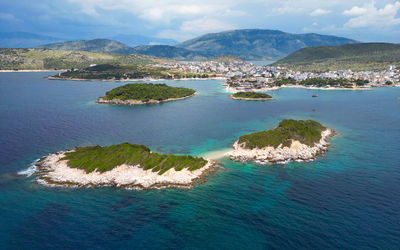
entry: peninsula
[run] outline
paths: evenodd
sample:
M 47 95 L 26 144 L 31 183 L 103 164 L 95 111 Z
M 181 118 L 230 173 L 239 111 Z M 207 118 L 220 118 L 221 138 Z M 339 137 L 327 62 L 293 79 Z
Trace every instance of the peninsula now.
M 128 84 L 118 87 L 106 92 L 105 96 L 99 98 L 95 103 L 102 104 L 129 105 L 134 105 L 151 104 L 171 101 L 183 99 L 190 97 L 196 94 L 196 90 L 180 87 L 172 87 L 165 84 L 137 83 L 135 84 Z
M 230 96 L 231 98 L 237 100 L 242 100 L 257 101 L 272 100 L 273 98 L 269 95 L 264 93 L 248 92 L 238 92 L 231 95 Z
M 184 70 L 170 69 L 165 67 L 153 65 L 129 64 L 107 63 L 108 64 L 91 65 L 90 67 L 79 69 L 73 69 L 48 77 L 52 80 L 81 80 L 104 81 L 126 81 L 146 79 L 153 80 L 159 80 L 163 79 L 167 80 L 186 79 L 202 79 L 210 77 L 205 73 L 195 73 L 183 71 Z
M 37 168 L 38 182 L 45 185 L 72 187 L 83 187 L 114 186 L 123 188 L 140 189 L 165 188 L 174 187 L 189 188 L 196 182 L 201 180 L 215 168 L 217 163 L 214 161 L 187 155 L 169 155 L 152 152 L 146 146 L 126 143 L 103 147 L 99 146 L 80 147 L 72 150 L 54 153 L 42 158 L 35 164 Z
M 259 132 L 241 136 L 233 145 L 233 151 L 228 153 L 229 157 L 233 160 L 244 162 L 252 161 L 257 164 L 278 163 L 286 163 L 292 161 L 306 161 L 315 159 L 316 156 L 322 154 L 327 151 L 329 146 L 328 139 L 335 135 L 334 131 L 313 120 L 282 120 L 276 128 L 271 130 Z

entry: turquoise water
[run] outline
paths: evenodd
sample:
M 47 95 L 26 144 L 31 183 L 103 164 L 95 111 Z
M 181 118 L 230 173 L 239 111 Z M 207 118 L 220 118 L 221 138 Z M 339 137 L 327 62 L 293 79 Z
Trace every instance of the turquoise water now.
M 331 91 L 295 89 L 286 89 L 270 92 L 277 100 L 262 102 L 235 101 L 229 98 L 217 80 L 197 81 L 166 81 L 170 85 L 194 88 L 200 93 L 190 99 L 156 105 L 127 107 L 94 104 L 94 100 L 105 92 L 124 83 L 94 82 L 48 81 L 45 73 L 0 73 L 0 248 L 13 249 L 29 248 L 36 249 L 60 248 L 121 249 L 131 248 L 164 249 L 176 248 L 251 249 L 279 248 L 284 249 L 310 248 L 325 249 L 333 248 L 350 249 L 398 249 L 400 242 L 400 142 L 400 88 L 381 88 L 370 91 Z M 227 148 L 242 134 L 272 128 L 283 118 L 315 119 L 337 130 L 339 135 L 332 140 L 332 147 L 326 155 L 313 162 L 265 166 L 243 165 L 224 158 L 220 160 L 224 168 L 209 177 L 207 182 L 190 190 L 168 190 L 134 191 L 112 188 L 74 189 L 51 188 L 38 185 L 33 177 L 20 176 L 16 173 L 29 167 L 34 160 L 49 153 L 73 147 L 98 144 L 105 145 L 125 142 L 145 144 L 157 152 L 202 155 Z M 319 98 L 311 98 L 312 94 L 318 94 Z

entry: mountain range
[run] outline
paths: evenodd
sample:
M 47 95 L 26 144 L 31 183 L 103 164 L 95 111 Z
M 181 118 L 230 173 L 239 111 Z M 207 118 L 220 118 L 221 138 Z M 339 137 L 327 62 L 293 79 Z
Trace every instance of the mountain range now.
M 73 41 L 73 38 L 58 37 L 48 36 L 32 33 L 26 32 L 0 32 L 0 48 L 30 48 L 57 42 L 64 42 Z M 174 45 L 178 43 L 176 40 L 139 35 L 131 34 L 121 34 L 112 36 L 105 37 L 105 39 L 118 41 L 127 45 L 128 46 L 133 47 L 141 45 L 155 45 L 159 44 L 170 45 Z
M 159 57 L 165 57 L 180 60 L 199 60 L 224 55 L 233 55 L 245 60 L 252 60 L 279 59 L 293 52 L 305 47 L 318 46 L 336 46 L 346 44 L 358 43 L 351 39 L 340 37 L 315 34 L 291 34 L 276 30 L 245 29 L 206 34 L 196 38 L 185 41 L 174 46 L 168 45 L 149 45 L 132 47 L 116 41 L 105 39 L 84 40 L 56 43 L 39 46 L 38 48 L 47 49 L 77 50 L 126 54 L 130 54 L 134 53 L 154 56 Z
M 357 43 L 357 41 L 351 39 L 340 37 L 315 34 L 293 34 L 287 33 L 277 30 L 245 29 L 241 30 L 236 30 L 217 33 L 211 33 L 177 44 L 177 47 L 198 52 L 202 52 L 206 51 L 216 56 L 224 54 L 234 55 L 246 60 L 274 59 L 283 57 L 293 52 L 305 47 L 320 46 L 335 46 L 352 43 Z

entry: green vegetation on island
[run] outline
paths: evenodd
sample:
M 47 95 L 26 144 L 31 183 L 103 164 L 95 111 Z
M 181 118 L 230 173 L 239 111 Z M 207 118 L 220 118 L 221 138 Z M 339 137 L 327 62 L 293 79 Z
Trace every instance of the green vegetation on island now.
M 34 69 L 32 70 L 56 69 L 86 68 L 93 64 L 117 64 L 117 63 L 133 65 L 143 65 L 163 63 L 172 60 L 159 58 L 150 56 L 133 54 L 131 55 L 96 53 L 84 51 L 70 51 L 58 50 L 36 49 L 14 49 L 0 48 L 0 70 L 26 70 Z
M 277 147 L 281 145 L 290 147 L 292 140 L 296 140 L 304 144 L 311 146 L 318 142 L 321 138 L 321 132 L 327 129 L 326 127 L 319 123 L 315 121 L 311 120 L 294 120 L 290 119 L 288 120 L 282 120 L 276 128 L 270 130 L 244 135 L 239 138 L 239 144 L 244 143 L 245 147 L 250 149 L 257 148 L 261 149 L 268 146 Z
M 317 72 L 323 72 L 331 70 L 349 70 L 356 71 L 377 70 L 381 70 L 392 64 L 398 65 L 400 61 L 400 44 L 380 43 L 361 43 L 357 44 L 350 44 L 334 47 L 316 47 L 304 48 L 291 54 L 273 64 L 286 67 L 295 70 Z
M 238 92 L 234 94 L 231 96 L 235 98 L 254 99 L 270 99 L 272 98 L 269 94 L 253 92 Z
M 190 96 L 194 94 L 196 90 L 180 87 L 172 87 L 165 84 L 138 83 L 137 83 L 133 84 L 128 84 L 118 87 L 106 92 L 106 95 L 101 99 L 106 100 L 114 100 L 116 99 L 125 101 L 126 100 L 136 100 L 144 102 L 147 102 L 151 100 L 164 101 L 162 100 L 182 98 Z
M 88 173 L 96 170 L 100 172 L 108 171 L 119 165 L 126 164 L 134 166 L 137 165 L 146 170 L 152 169 L 153 172 L 158 172 L 158 174 L 162 174 L 172 168 L 179 171 L 185 168 L 191 171 L 198 169 L 207 164 L 207 160 L 189 155 L 174 155 L 160 154 L 150 151 L 150 149 L 143 145 L 132 144 L 128 143 L 124 143 L 116 145 L 102 147 L 98 146 L 80 147 L 71 152 L 67 152 L 65 157 L 60 160 L 68 160 L 68 167 L 83 169 Z
M 170 70 L 166 68 L 153 66 L 149 65 L 133 64 L 101 64 L 92 67 L 88 67 L 83 69 L 71 70 L 59 74 L 54 76 L 55 78 L 66 79 L 77 79 L 100 80 L 113 80 L 136 79 L 150 78 L 155 79 L 171 79 L 194 78 L 207 78 L 210 76 L 208 74 L 185 72 L 180 71 L 176 70 Z

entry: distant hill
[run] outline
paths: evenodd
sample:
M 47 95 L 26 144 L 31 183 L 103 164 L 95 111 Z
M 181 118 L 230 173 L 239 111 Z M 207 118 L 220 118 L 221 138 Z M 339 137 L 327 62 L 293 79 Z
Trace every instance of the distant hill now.
M 293 52 L 305 47 L 318 46 L 335 46 L 352 43 L 356 43 L 358 41 L 340 37 L 315 34 L 293 34 L 287 33 L 277 30 L 245 29 L 241 30 L 235 30 L 216 33 L 211 33 L 177 44 L 177 47 L 199 52 L 206 52 L 215 56 L 226 54 L 237 56 L 245 60 L 264 60 L 281 58 Z
M 192 61 L 204 60 L 207 58 L 206 57 L 203 53 L 199 52 L 191 51 L 183 48 L 179 48 L 174 46 L 162 45 L 148 45 L 146 46 L 138 46 L 133 49 L 133 53 L 138 54 L 149 55 L 159 57 L 172 58 L 176 60 L 194 60 Z
M 145 45 L 174 45 L 178 43 L 178 41 L 172 39 L 160 38 L 144 36 L 140 35 L 121 34 L 119 35 L 114 36 L 107 38 L 109 39 L 118 41 L 127 45 L 131 47 L 133 47 Z
M 65 50 L 97 52 L 107 53 L 126 54 L 132 54 L 133 48 L 126 45 L 117 41 L 106 39 L 94 39 L 92 40 L 82 40 L 63 42 L 54 43 L 38 46 L 35 48 L 40 49 Z
M 48 49 L 14 49 L 4 48 L 0 50 L 0 70 L 10 70 L 17 69 L 21 70 L 26 69 L 55 69 L 84 68 L 88 67 L 92 64 L 120 63 L 123 64 L 151 64 L 167 62 L 171 60 L 142 55 L 125 55 L 119 54 L 97 53 L 82 51 L 46 50 Z
M 217 57 L 215 57 L 208 60 L 222 63 L 237 63 L 237 62 L 241 63 L 245 62 L 243 60 L 236 56 L 226 55 L 222 55 Z
M 400 44 L 380 43 L 360 43 L 358 44 L 350 44 L 334 47 L 319 47 L 303 48 L 276 62 L 275 65 L 280 65 L 295 69 L 306 71 L 320 71 L 346 69 L 351 69 L 356 71 L 361 70 L 380 70 L 392 64 L 400 64 Z
M 41 35 L 32 33 L 24 32 L 0 32 L 0 48 L 28 48 L 33 47 L 44 44 L 61 41 L 64 39 L 54 37 Z

